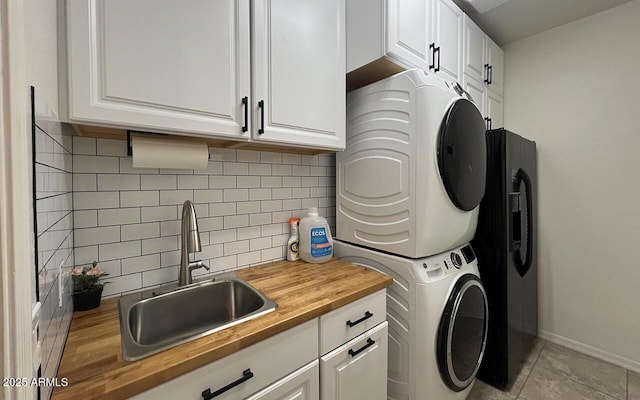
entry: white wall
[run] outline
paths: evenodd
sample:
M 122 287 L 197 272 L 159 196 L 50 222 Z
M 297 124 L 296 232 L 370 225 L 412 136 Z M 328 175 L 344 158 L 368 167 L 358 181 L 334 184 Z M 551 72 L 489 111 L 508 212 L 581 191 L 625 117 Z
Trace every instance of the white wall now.
M 621 6 L 514 43 L 505 48 L 505 128 L 537 141 L 538 148 L 539 200 L 539 266 L 540 332 L 543 337 L 616 362 L 636 371 L 640 370 L 640 217 L 640 92 L 640 0 L 636 0 Z

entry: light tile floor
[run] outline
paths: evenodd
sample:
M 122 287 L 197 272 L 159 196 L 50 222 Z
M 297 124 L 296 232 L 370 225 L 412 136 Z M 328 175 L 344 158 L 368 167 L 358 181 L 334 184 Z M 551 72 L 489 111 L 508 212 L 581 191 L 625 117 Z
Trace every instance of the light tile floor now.
M 622 368 L 572 350 L 550 343 L 539 340 L 530 354 L 519 375 L 509 391 L 502 391 L 477 380 L 468 399 L 469 400 L 640 400 L 640 375 Z

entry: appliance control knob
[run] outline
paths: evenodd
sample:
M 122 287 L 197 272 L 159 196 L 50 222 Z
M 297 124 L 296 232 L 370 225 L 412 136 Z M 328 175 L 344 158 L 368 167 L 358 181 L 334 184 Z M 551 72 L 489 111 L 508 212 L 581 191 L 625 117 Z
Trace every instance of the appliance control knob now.
M 453 252 L 450 254 L 452 262 L 457 269 L 459 269 L 462 265 L 462 260 L 460 256 L 457 253 Z

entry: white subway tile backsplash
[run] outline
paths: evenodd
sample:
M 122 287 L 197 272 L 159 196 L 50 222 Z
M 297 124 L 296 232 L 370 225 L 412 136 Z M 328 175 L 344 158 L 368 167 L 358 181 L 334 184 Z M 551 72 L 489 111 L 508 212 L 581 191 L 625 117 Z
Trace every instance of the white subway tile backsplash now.
M 123 241 L 133 240 L 137 239 L 141 239 L 156 238 L 160 236 L 160 223 L 156 222 L 154 223 L 147 223 L 137 224 L 123 225 L 121 228 L 121 236 Z
M 272 222 L 272 213 L 260 213 L 256 214 L 251 214 L 250 217 L 250 225 L 253 226 L 268 224 Z
M 224 255 L 226 256 L 230 255 L 234 255 L 246 252 L 250 250 L 250 240 L 244 240 L 240 241 L 224 243 Z M 258 240 L 257 238 L 253 240 Z
M 238 162 L 261 162 L 261 155 L 259 151 L 245 150 L 238 149 L 236 152 L 236 158 Z
M 87 228 L 79 229 L 75 229 L 75 246 L 86 246 L 104 243 L 120 242 L 120 226 L 115 226 L 113 227 Z
M 183 202 L 188 199 L 194 202 L 203 249 L 194 256 L 208 264 L 213 272 L 226 270 L 284 258 L 289 234 L 289 219 L 293 216 L 303 216 L 307 207 L 316 206 L 332 224 L 335 220 L 335 158 L 332 154 L 319 156 L 234 149 L 210 149 L 211 159 L 204 170 L 137 169 L 132 167 L 131 157 L 125 157 L 126 147 L 123 140 L 93 139 L 77 145 L 89 152 L 92 145 L 95 155 L 76 154 L 73 161 L 80 160 L 73 176 L 76 232 L 80 236 L 76 241 L 76 262 L 82 261 L 86 264 L 96 259 L 109 268 L 117 282 L 105 294 L 112 295 L 177 280 L 177 267 L 180 261 L 180 218 Z M 197 269 L 194 276 L 203 276 L 211 273 Z M 99 166 L 91 164 L 96 159 Z M 114 242 L 103 242 L 100 238 Z
M 249 201 L 249 189 L 224 189 L 223 196 L 223 202 L 245 201 Z
M 209 188 L 215 189 L 230 188 L 236 188 L 236 176 L 209 176 Z
M 247 163 L 223 162 L 223 174 L 228 176 L 233 175 L 248 175 L 249 171 L 249 167 Z
M 109 280 L 110 283 L 104 287 L 103 296 L 109 296 L 118 294 L 142 288 L 142 275 L 138 273 L 133 273 L 135 274 L 123 275 Z
M 100 262 L 97 266 L 101 269 L 109 276 L 106 280 L 111 279 L 116 276 L 120 276 L 122 273 L 121 264 L 121 260 L 111 260 L 113 261 Z
M 101 208 L 116 208 L 120 206 L 119 196 L 119 192 L 77 192 L 73 194 L 73 204 L 75 210 L 100 209 Z
M 73 154 L 82 155 L 96 155 L 96 139 L 87 137 L 73 136 Z
M 121 268 L 123 274 L 128 274 L 150 270 L 160 268 L 161 264 L 161 254 L 151 254 L 143 256 L 127 258 L 122 259 L 122 264 Z
M 119 208 L 117 209 L 104 209 L 98 210 L 98 222 L 99 226 L 119 225 L 128 224 L 134 224 L 140 222 L 140 208 Z
M 282 153 L 282 164 L 298 164 L 296 165 L 302 164 L 302 158 L 301 154 L 286 153 Z
M 160 203 L 160 196 L 158 191 L 124 191 L 120 193 L 120 203 L 121 207 L 131 207 L 154 206 L 158 206 Z
M 140 190 L 140 175 L 131 175 L 109 174 L 97 174 L 97 185 L 98 191 L 130 190 Z
M 261 184 L 259 176 L 238 176 L 237 179 L 237 188 L 259 188 Z
M 83 211 L 74 211 L 74 228 L 76 229 L 80 228 L 97 227 L 97 210 L 85 210 Z
M 239 214 L 245 214 L 258 213 L 261 211 L 260 202 L 254 201 L 248 201 L 244 202 L 240 202 L 236 203 L 236 213 Z
M 119 157 L 96 156 L 76 155 L 73 158 L 73 173 L 119 173 Z
M 268 176 L 272 174 L 271 164 L 250 164 L 249 169 L 250 175 L 255 176 Z
M 177 250 L 178 248 L 178 236 L 170 236 L 168 237 L 163 237 L 150 239 L 146 239 L 142 240 L 142 255 L 157 253 L 168 251 Z
M 178 178 L 178 189 L 208 189 L 209 181 L 208 176 L 202 175 L 179 175 Z
M 127 144 L 126 140 L 109 139 L 105 139 L 97 138 L 97 154 L 107 156 L 120 156 L 124 157 L 127 156 Z
M 229 229 L 234 228 L 245 227 L 249 225 L 249 215 L 233 215 L 229 216 L 224 216 L 224 229 Z
M 266 187 L 282 187 L 283 185 L 283 177 L 268 176 L 264 176 L 262 177 L 261 178 L 261 184 L 263 188 Z
M 140 175 L 141 190 L 173 190 L 177 189 L 177 180 L 176 176 L 170 175 Z
M 249 249 L 250 251 L 254 251 L 266 249 L 271 248 L 271 237 L 260 237 L 262 238 L 251 239 L 249 242 Z M 225 250 L 226 252 L 226 248 L 225 246 Z
M 193 201 L 193 190 L 173 190 L 171 191 L 160 191 L 160 205 L 181 205 L 187 200 Z
M 274 152 L 270 152 L 262 151 L 261 154 L 260 158 L 260 162 L 264 163 L 273 164 L 281 164 L 283 159 L 282 153 Z
M 130 257 L 139 256 L 141 255 L 141 244 L 140 240 L 133 240 L 135 241 L 130 241 L 108 244 L 100 244 L 98 247 L 98 253 L 99 261 L 106 261 Z
M 164 268 L 146 271 L 142 273 L 142 281 L 143 287 L 148 287 L 162 284 L 177 280 L 178 274 L 178 267 L 173 266 Z
M 97 191 L 97 174 L 79 174 L 81 173 L 75 174 L 74 172 L 73 177 L 73 192 L 88 191 Z
M 290 165 L 272 165 L 272 175 L 277 176 L 291 176 L 292 174 L 292 166 Z

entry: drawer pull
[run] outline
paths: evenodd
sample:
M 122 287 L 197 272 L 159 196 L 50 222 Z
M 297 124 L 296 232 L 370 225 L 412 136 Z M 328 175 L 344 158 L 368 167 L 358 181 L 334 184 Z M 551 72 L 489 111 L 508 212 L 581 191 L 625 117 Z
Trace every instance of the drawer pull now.
M 219 389 L 212 393 L 211 394 L 210 388 L 202 392 L 202 396 L 204 400 L 209 400 L 216 397 L 225 392 L 237 386 L 250 379 L 254 376 L 250 369 L 245 369 L 242 374 L 243 376 L 237 380 Z
M 353 357 L 365 350 L 374 344 L 375 344 L 375 341 L 368 337 L 367 342 L 364 346 L 359 349 L 354 351 L 355 350 L 350 349 L 347 353 Z
M 352 327 L 372 317 L 373 315 L 374 314 L 366 310 L 364 317 L 361 318 L 353 322 L 350 320 L 349 319 L 346 323 L 347 326 Z

